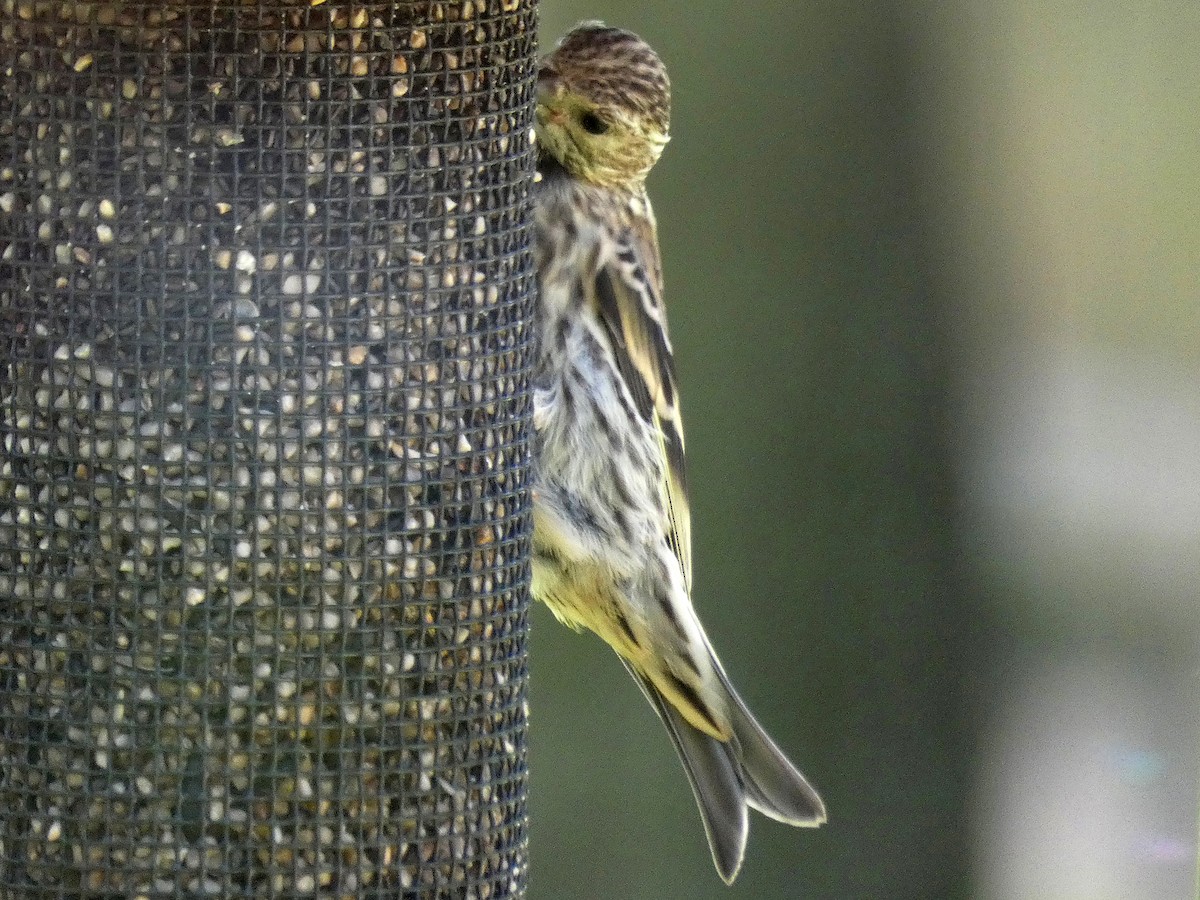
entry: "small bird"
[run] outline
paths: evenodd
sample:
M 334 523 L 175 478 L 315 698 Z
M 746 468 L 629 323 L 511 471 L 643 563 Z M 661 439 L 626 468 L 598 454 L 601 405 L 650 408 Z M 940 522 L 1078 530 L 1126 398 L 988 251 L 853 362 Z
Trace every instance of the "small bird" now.
M 539 290 L 533 394 L 534 451 L 532 592 L 566 625 L 595 632 L 616 651 L 667 728 L 692 785 L 717 871 L 730 884 L 740 869 L 748 833 L 747 805 L 787 825 L 817 826 L 827 818 L 821 798 L 754 719 L 723 670 L 691 605 L 690 518 L 684 471 L 684 444 L 675 369 L 667 330 L 655 219 L 643 184 L 668 140 L 670 90 L 664 64 L 636 34 L 586 21 L 569 32 L 540 64 L 537 86 L 536 127 L 539 178 L 535 190 L 536 261 Z

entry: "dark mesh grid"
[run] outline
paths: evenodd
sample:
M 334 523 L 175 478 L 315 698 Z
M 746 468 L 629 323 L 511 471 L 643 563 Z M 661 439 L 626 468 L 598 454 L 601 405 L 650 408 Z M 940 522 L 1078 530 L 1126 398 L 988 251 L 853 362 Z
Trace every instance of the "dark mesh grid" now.
M 532 278 L 528 216 L 535 7 L 517 0 L 434 2 L 83 2 L 0 0 L 0 897 L 505 897 L 522 895 L 525 873 L 525 716 L 527 317 Z

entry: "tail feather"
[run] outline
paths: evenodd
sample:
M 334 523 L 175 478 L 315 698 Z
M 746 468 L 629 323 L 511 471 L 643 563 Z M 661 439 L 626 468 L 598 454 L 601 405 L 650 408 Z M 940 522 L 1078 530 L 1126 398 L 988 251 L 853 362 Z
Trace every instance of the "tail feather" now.
M 772 819 L 794 826 L 814 827 L 826 822 L 825 806 L 815 789 L 782 752 L 750 712 L 722 671 L 720 676 L 730 701 L 729 714 L 742 775 L 746 789 L 746 798 L 750 805 Z
M 717 664 L 721 684 L 727 693 L 727 712 L 733 736 L 729 742 L 722 742 L 694 727 L 663 695 L 650 679 L 622 660 L 665 725 L 691 784 L 717 871 L 727 884 L 732 884 L 741 867 L 749 831 L 747 804 L 775 820 L 794 826 L 818 826 L 826 820 L 825 806 L 816 791 L 792 764 L 754 718 Z
M 734 748 L 728 743 L 721 742 L 695 728 L 667 701 L 650 680 L 626 662 L 627 668 L 666 727 L 689 780 L 699 809 L 715 866 L 722 879 L 728 884 L 732 884 L 740 869 L 748 836 L 749 826 L 746 805 L 746 789 Z

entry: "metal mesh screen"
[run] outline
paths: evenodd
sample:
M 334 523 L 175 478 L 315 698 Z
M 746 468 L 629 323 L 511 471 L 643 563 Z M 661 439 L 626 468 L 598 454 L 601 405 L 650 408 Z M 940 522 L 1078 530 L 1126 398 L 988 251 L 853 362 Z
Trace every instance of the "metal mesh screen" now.
M 531 265 L 528 217 L 535 8 L 519 0 L 430 2 L 0 0 L 0 897 L 509 897 L 523 894 L 525 861 L 526 376 Z

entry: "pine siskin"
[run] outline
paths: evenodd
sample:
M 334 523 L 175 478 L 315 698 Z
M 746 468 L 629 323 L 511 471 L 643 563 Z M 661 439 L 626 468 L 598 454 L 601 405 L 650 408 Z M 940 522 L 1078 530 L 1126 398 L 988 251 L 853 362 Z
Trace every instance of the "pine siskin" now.
M 540 177 L 536 194 L 537 271 L 539 280 L 538 347 L 534 383 L 534 549 L 532 590 L 567 626 L 591 629 L 615 649 L 666 726 L 691 781 L 718 873 L 730 884 L 740 868 L 748 832 L 747 805 L 790 825 L 815 826 L 826 820 L 822 800 L 751 715 L 722 670 L 691 605 L 690 523 L 684 476 L 684 448 L 674 366 L 667 333 L 655 223 L 643 182 L 668 140 L 669 83 L 659 56 L 635 34 L 587 21 L 574 28 L 542 62 L 538 77 L 537 126 Z

